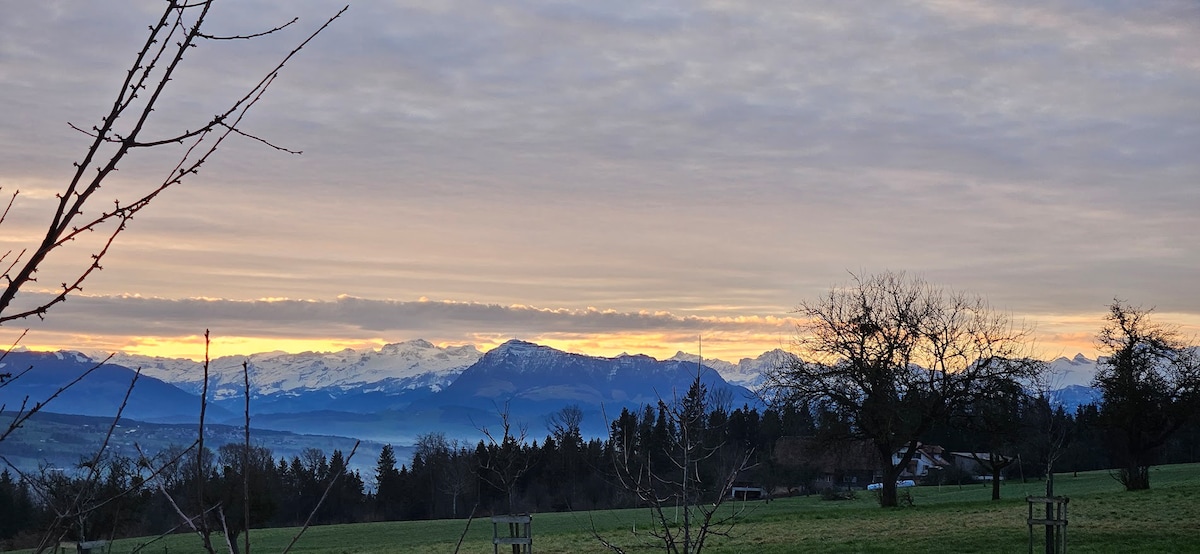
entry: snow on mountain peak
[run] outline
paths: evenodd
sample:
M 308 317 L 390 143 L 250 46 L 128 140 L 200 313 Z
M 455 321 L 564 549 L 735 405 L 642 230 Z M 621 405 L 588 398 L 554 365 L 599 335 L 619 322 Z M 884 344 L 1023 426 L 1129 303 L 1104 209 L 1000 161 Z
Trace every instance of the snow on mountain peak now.
M 1071 358 L 1060 357 L 1050 362 L 1050 369 L 1054 382 L 1063 386 L 1079 385 L 1084 386 L 1090 385 L 1096 371 L 1098 360 L 1093 360 L 1080 353 Z
M 785 363 L 787 358 L 795 356 L 779 348 L 765 353 L 755 358 L 743 358 L 736 364 L 718 359 L 705 357 L 702 361 L 704 365 L 717 371 L 728 383 L 754 390 L 761 386 L 765 379 L 766 372 L 776 368 Z M 681 361 L 695 363 L 702 360 L 698 355 L 685 353 L 680 351 L 668 360 Z
M 440 348 L 420 339 L 387 345 L 377 351 L 373 349 L 345 349 L 335 352 L 307 352 L 296 354 L 274 352 L 216 358 L 209 363 L 210 387 L 218 394 L 227 389 L 235 389 L 241 394 L 242 363 L 247 361 L 252 390 L 256 395 L 327 388 L 344 389 L 387 381 L 410 380 L 419 377 L 436 385 L 444 385 L 483 355 L 472 345 Z M 160 358 L 120 353 L 115 355 L 109 363 L 142 369 L 144 373 L 194 392 L 200 391 L 203 377 L 202 364 L 191 360 Z
M 547 348 L 533 343 L 516 339 L 510 339 L 499 346 L 491 350 L 485 355 L 490 356 L 522 355 L 538 349 Z

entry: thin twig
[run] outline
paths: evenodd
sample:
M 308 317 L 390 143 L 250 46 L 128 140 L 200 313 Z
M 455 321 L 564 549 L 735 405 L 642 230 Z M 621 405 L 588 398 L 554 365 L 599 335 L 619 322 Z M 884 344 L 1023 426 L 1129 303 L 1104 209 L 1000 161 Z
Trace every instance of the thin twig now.
M 12 343 L 9 347 L 0 353 L 0 362 L 7 358 L 10 353 L 15 350 L 30 330 L 26 327 Z M 5 374 L 5 377 L 0 378 L 0 386 L 4 383 L 6 379 L 12 379 L 11 374 Z
M 216 36 L 203 33 L 198 33 L 197 36 L 211 40 L 242 40 L 251 39 L 268 35 L 281 30 L 297 22 L 299 18 L 295 16 L 293 19 L 286 23 L 266 31 L 247 35 Z
M 198 515 L 189 518 L 183 515 L 182 512 L 177 512 L 183 520 L 183 522 L 163 533 L 157 536 L 153 539 L 137 546 L 131 551 L 131 554 L 136 554 L 143 549 L 164 538 L 175 533 L 180 528 L 186 525 L 194 530 L 196 529 L 192 522 L 197 518 L 205 517 L 210 512 L 220 505 L 214 505 Z M 168 500 L 177 511 L 178 507 L 168 494 Z
M 26 411 L 27 396 L 22 403 L 22 405 L 4 432 L 0 434 L 0 442 L 17 429 L 26 421 L 50 402 L 55 399 L 64 392 L 75 385 L 87 376 L 111 359 L 112 355 L 110 355 L 100 362 L 95 364 L 83 372 L 72 381 L 60 387 L 52 394 L 43 401 L 35 404 Z M 29 370 L 27 369 L 23 374 Z
M 475 516 L 475 514 L 479 504 L 478 499 L 472 508 L 472 509 L 462 532 L 455 546 L 454 554 L 458 554 Z
M 284 550 L 282 554 L 287 554 L 299 539 L 307 530 L 316 514 L 323 504 L 327 496 L 340 476 L 348 470 L 343 468 L 343 472 L 332 475 L 332 476 L 321 497 L 308 516 L 303 526 Z M 345 460 L 344 468 L 348 468 L 351 461 L 360 443 L 357 439 L 350 453 Z
M 47 530 L 46 537 L 65 519 L 78 517 L 93 510 L 91 506 L 84 508 L 85 500 L 84 496 L 92 494 L 100 475 L 101 460 L 105 452 L 126 407 L 130 396 L 140 375 L 140 367 L 130 382 L 124 395 L 122 402 L 113 418 L 102 442 L 90 461 L 84 463 L 88 470 L 87 477 L 81 485 L 73 500 L 68 506 L 68 511 L 59 514 Z M 85 540 L 88 537 L 80 537 Z
M 6 218 L 11 208 L 20 192 L 19 189 L 14 191 L 10 197 L 6 206 L 2 214 L 0 214 L 0 224 L 2 224 Z
M 219 503 L 218 505 L 218 517 L 221 524 L 223 535 L 229 554 L 236 554 L 233 544 L 231 540 L 223 508 Z
M 203 380 L 198 429 L 198 445 L 196 459 L 197 501 L 199 510 L 204 510 L 205 498 L 204 494 L 206 469 L 204 462 L 204 428 L 207 404 L 210 356 L 210 335 L 207 328 L 204 334 L 205 346 L 204 362 L 202 367 L 203 373 Z M 210 539 L 211 532 L 208 526 L 207 518 L 201 518 L 199 531 L 205 550 L 210 554 L 216 554 Z
M 243 502 L 244 528 L 243 532 L 244 554 L 250 554 L 250 513 L 249 474 L 250 430 L 250 387 L 248 375 L 248 362 L 244 360 L 242 365 L 244 382 L 245 406 L 245 435 L 242 456 L 243 490 Z

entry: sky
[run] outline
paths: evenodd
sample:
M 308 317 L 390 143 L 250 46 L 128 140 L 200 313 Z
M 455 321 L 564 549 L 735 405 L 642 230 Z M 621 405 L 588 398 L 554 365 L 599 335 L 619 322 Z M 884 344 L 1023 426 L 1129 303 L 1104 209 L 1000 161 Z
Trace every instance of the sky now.
M 859 275 L 900 270 L 943 286 L 984 296 L 991 306 L 1032 327 L 1042 356 L 1096 355 L 1094 337 L 1113 298 L 1156 309 L 1157 320 L 1200 333 L 1200 4 L 1190 1 L 754 1 L 360 0 L 292 60 L 241 128 L 302 155 L 291 155 L 246 138 L 230 138 L 199 173 L 158 199 L 133 220 L 80 293 L 38 320 L 0 327 L 0 341 L 28 346 L 201 358 L 208 328 L 214 355 L 375 347 L 420 337 L 440 345 L 476 344 L 483 350 L 514 337 L 590 354 L 697 352 L 731 361 L 794 344 L 797 306 Z M 0 251 L 19 251 L 35 241 L 89 139 L 67 125 L 90 127 L 106 110 L 162 1 L 45 0 L 0 3 L 0 197 L 21 191 L 0 228 Z M 193 49 L 150 124 L 155 132 L 196 128 L 243 94 L 288 51 L 342 7 L 337 1 L 216 1 L 207 29 L 214 34 L 251 34 L 299 17 L 297 24 L 260 40 L 206 42 Z M 168 172 L 181 149 L 170 146 L 132 158 L 100 193 L 125 197 Z M 60 252 L 18 300 L 34 303 L 89 261 L 87 242 Z

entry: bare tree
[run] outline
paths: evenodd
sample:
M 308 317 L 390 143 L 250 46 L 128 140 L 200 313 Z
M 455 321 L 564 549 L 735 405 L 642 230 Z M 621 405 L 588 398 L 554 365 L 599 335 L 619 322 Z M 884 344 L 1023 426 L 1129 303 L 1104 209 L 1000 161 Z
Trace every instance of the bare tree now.
M 917 450 L 919 440 L 937 422 L 1014 381 L 1023 382 L 1037 375 L 1044 367 L 1028 356 L 1028 331 L 989 307 L 981 297 L 946 291 L 928 284 L 924 280 L 890 272 L 863 278 L 856 276 L 848 286 L 834 288 L 818 301 L 802 303 L 796 311 L 804 320 L 799 329 L 797 358 L 769 372 L 764 390 L 773 400 L 809 402 L 831 410 L 849 425 L 850 436 L 871 443 L 883 468 L 881 506 L 897 506 L 896 480 Z
M 552 437 L 561 445 L 568 442 L 573 443 L 582 441 L 581 428 L 584 415 L 582 410 L 578 404 L 570 404 L 546 417 L 546 426 Z
M 611 438 L 615 443 L 613 463 L 617 482 L 650 509 L 654 523 L 648 532 L 657 544 L 671 554 L 700 554 L 712 536 L 728 536 L 743 509 L 721 512 L 724 502 L 730 498 L 736 479 L 749 465 L 753 451 L 740 449 L 733 457 L 720 457 L 727 445 L 720 430 L 706 429 L 706 420 L 715 407 L 710 402 L 723 396 L 709 394 L 697 373 L 686 395 L 671 402 L 659 401 L 659 412 L 667 418 L 674 432 L 668 433 L 665 444 L 640 444 L 635 433 L 614 433 Z M 593 536 L 612 552 L 623 553 L 624 549 L 611 540 L 602 536 L 593 527 Z M 731 463 L 719 463 L 724 459 Z
M 485 451 L 480 461 L 480 478 L 493 487 L 504 492 L 506 496 L 509 513 L 515 513 L 515 492 L 518 481 L 528 472 L 533 462 L 531 452 L 526 450 L 527 426 L 516 424 L 511 417 L 509 406 L 506 404 L 497 410 L 500 417 L 500 433 L 498 437 L 493 431 L 486 427 L 479 428 L 486 438 Z
M 451 447 L 450 456 L 443 468 L 443 474 L 440 489 L 445 493 L 451 496 L 452 503 L 451 508 L 452 517 L 458 518 L 458 502 L 460 497 L 470 490 L 476 483 L 473 461 L 471 454 L 458 440 L 453 440 L 449 442 Z
M 550 438 L 557 443 L 559 452 L 558 458 L 564 476 L 569 482 L 565 498 L 566 506 L 571 507 L 576 504 L 577 488 L 579 477 L 585 465 L 583 451 L 585 445 L 581 428 L 585 414 L 578 404 L 570 404 L 551 414 L 546 419 L 546 426 L 550 434 Z
M 1186 343 L 1177 328 L 1150 321 L 1151 309 L 1132 306 L 1121 300 L 1113 300 L 1105 325 L 1097 337 L 1098 346 L 1107 356 L 1101 359 L 1093 385 L 1101 390 L 1100 422 L 1108 431 L 1113 453 L 1121 465 L 1116 476 L 1128 490 L 1149 489 L 1149 467 L 1155 463 L 1158 451 L 1167 439 L 1200 411 L 1200 356 L 1195 347 Z

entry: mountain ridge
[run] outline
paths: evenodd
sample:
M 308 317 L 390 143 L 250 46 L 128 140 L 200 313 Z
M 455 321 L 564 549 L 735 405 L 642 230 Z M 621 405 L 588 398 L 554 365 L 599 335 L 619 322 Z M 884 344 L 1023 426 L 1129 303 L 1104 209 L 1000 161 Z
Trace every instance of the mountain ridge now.
M 273 352 L 219 358 L 210 363 L 210 411 L 212 421 L 237 423 L 245 406 L 241 360 L 249 362 L 253 421 L 265 429 L 358 436 L 383 441 L 411 441 L 419 433 L 445 429 L 458 436 L 470 436 L 507 409 L 527 423 L 539 427 L 548 415 L 570 404 L 579 404 L 587 415 L 590 431 L 600 436 L 606 432 L 605 422 L 625 407 L 636 407 L 682 396 L 698 372 L 710 390 L 720 390 L 729 404 L 761 405 L 752 392 L 763 384 L 764 372 L 790 362 L 794 355 L 778 349 L 732 363 L 680 352 L 663 361 L 643 354 L 623 354 L 613 357 L 590 356 L 514 339 L 482 354 L 473 346 L 439 347 L 418 338 L 374 349 L 292 354 Z M 150 421 L 182 421 L 195 416 L 203 370 L 199 362 L 122 354 L 114 356 L 107 365 L 127 364 L 142 368 L 143 379 L 155 379 L 176 390 L 169 393 L 171 414 L 160 404 L 158 412 L 137 414 Z M 1096 363 L 1082 355 L 1050 361 L 1060 402 L 1069 409 L 1096 397 L 1087 386 Z M 40 360 L 79 364 L 96 363 L 78 352 L 39 353 Z M 103 409 L 92 407 L 88 414 L 112 414 L 116 407 L 110 399 Z M 119 398 L 123 390 L 110 383 L 103 396 Z M 12 408 L 19 387 L 2 391 Z M 135 391 L 136 405 L 149 391 Z M 87 402 L 72 402 L 76 414 Z M 76 399 L 89 396 L 79 390 Z

